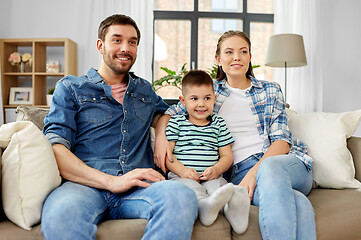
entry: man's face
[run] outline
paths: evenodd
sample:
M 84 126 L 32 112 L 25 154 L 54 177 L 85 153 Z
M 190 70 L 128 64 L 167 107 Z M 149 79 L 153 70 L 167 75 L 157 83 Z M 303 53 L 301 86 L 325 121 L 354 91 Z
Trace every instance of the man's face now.
M 137 33 L 134 27 L 130 25 L 110 25 L 106 34 L 104 42 L 102 40 L 100 50 L 103 56 L 103 60 L 108 67 L 116 74 L 124 74 L 128 73 L 130 69 L 133 65 L 136 59 L 137 53 L 137 46 L 138 42 Z

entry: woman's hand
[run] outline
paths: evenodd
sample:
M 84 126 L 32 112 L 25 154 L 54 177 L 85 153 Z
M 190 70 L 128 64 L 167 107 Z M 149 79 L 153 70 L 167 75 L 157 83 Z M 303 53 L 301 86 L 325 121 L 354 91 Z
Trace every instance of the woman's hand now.
M 246 188 L 249 194 L 250 200 L 251 201 L 252 201 L 254 193 L 257 183 L 256 184 L 256 179 L 258 167 L 257 163 L 256 165 L 251 168 L 239 184 L 239 186 L 242 186 Z

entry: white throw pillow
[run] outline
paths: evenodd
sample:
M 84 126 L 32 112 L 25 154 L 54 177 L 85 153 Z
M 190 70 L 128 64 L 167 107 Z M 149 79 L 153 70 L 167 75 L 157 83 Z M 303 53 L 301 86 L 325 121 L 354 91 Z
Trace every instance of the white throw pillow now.
M 37 224 L 40 220 L 43 203 L 50 192 L 55 188 L 60 185 L 61 179 L 51 145 L 41 131 L 31 121 L 22 121 L 2 125 L 0 128 L 0 145 L 4 150 L 2 157 L 2 198 L 4 211 L 6 215 L 12 222 L 25 229 L 30 230 L 33 225 Z
M 337 189 L 350 188 L 361 190 L 361 183 L 355 179 L 355 170 L 352 156 L 347 147 L 347 138 L 351 137 L 354 132 L 357 128 L 361 119 L 361 110 L 351 112 L 337 113 L 328 113 L 316 112 L 312 113 L 298 114 L 291 110 L 287 109 L 288 121 L 289 128 L 293 135 L 307 145 L 308 149 L 308 153 L 313 159 L 313 163 L 312 167 L 314 180 L 317 185 L 324 188 L 333 188 Z

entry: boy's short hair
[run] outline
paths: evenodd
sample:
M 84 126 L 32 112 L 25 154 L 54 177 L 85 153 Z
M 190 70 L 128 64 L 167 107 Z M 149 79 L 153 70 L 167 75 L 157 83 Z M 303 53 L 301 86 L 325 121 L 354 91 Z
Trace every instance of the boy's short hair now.
M 185 88 L 185 87 L 194 86 L 194 85 L 198 86 L 203 85 L 212 86 L 213 89 L 213 81 L 210 75 L 206 72 L 202 70 L 191 70 L 183 77 L 182 82 L 182 94 Z

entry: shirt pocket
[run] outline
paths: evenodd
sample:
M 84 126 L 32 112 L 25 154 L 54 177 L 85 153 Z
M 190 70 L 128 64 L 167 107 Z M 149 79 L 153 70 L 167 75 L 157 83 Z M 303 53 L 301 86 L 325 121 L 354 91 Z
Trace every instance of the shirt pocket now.
M 147 121 L 150 117 L 152 112 L 152 102 L 150 97 L 146 97 L 146 96 L 135 93 L 131 93 L 132 100 L 134 108 L 135 113 L 138 118 L 143 121 Z
M 84 111 L 85 120 L 90 123 L 94 123 L 99 124 L 103 123 L 111 119 L 112 117 L 112 113 L 111 108 L 109 105 L 109 99 L 105 96 L 86 96 L 82 95 L 84 96 L 79 96 L 80 103 L 83 113 Z

